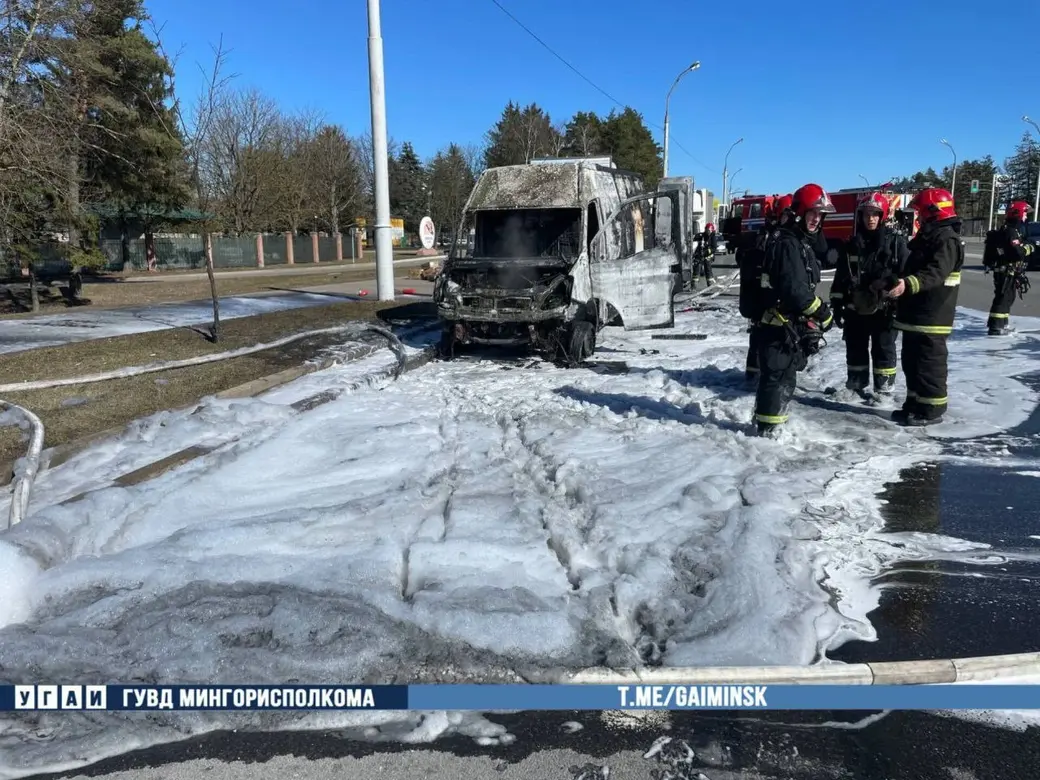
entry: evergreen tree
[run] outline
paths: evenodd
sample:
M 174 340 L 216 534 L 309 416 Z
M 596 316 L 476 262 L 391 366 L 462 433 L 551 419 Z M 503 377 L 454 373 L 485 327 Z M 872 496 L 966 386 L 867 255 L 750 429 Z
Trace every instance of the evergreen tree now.
M 461 148 L 453 143 L 444 149 L 438 152 L 429 166 L 429 175 L 432 217 L 439 233 L 453 235 L 460 223 L 464 206 L 475 184 L 475 177 Z
M 1034 200 L 1037 186 L 1037 178 L 1040 173 L 1040 146 L 1027 131 L 1022 137 L 1013 155 L 1007 158 L 1004 166 L 1008 179 L 1000 193 L 1003 206 L 1015 200 L 1023 200 L 1031 204 Z M 1030 215 L 1034 219 L 1039 219 L 1038 215 Z
M 405 224 L 405 231 L 409 233 L 417 233 L 421 219 L 425 215 L 428 203 L 426 173 L 410 142 L 405 142 L 402 146 L 401 151 L 390 170 L 389 183 L 391 216 L 403 219 Z
M 537 157 L 558 156 L 564 145 L 563 135 L 553 125 L 549 115 L 534 102 L 522 109 L 511 101 L 496 124 L 486 135 L 485 167 L 524 164 Z
M 618 166 L 643 175 L 647 189 L 654 189 L 662 176 L 663 166 L 662 150 L 645 124 L 641 115 L 632 108 L 627 108 L 619 114 L 615 110 L 606 118 L 602 129 L 604 150 L 611 155 Z
M 564 132 L 565 151 L 567 155 L 581 157 L 597 156 L 603 154 L 603 121 L 593 112 L 584 112 L 578 111 L 567 124 Z

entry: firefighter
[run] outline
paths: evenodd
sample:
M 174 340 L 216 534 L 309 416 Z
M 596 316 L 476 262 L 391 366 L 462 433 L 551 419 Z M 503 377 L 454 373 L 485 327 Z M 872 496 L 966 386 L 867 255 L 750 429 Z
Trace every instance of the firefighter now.
M 847 389 L 862 394 L 868 389 L 872 373 L 874 392 L 880 395 L 890 394 L 894 389 L 897 361 L 897 331 L 893 328 L 894 300 L 884 297 L 884 291 L 893 287 L 900 277 L 909 252 L 905 238 L 886 224 L 889 216 L 889 201 L 879 191 L 862 196 L 857 206 L 857 219 L 852 237 L 847 241 L 835 274 L 830 296 L 836 325 L 843 330 L 843 339 L 846 345 Z
M 693 284 L 694 290 L 696 286 L 697 273 L 704 276 L 707 288 L 714 284 L 714 278 L 712 265 L 715 252 L 717 251 L 718 237 L 713 223 L 708 223 L 705 230 L 699 237 L 699 243 L 697 253 L 697 262 L 694 269 Z
M 789 218 L 768 245 L 762 273 L 762 303 L 765 310 L 758 327 L 759 380 L 755 409 L 755 418 L 759 436 L 774 436 L 787 419 L 787 408 L 795 388 L 797 372 L 805 368 L 811 355 L 818 352 L 822 334 L 830 328 L 833 320 L 829 306 L 816 295 L 821 269 L 817 251 L 818 232 L 822 230 L 823 215 L 835 210 L 825 190 L 810 182 L 793 193 L 791 209 L 794 219 Z
M 887 296 L 898 299 L 894 327 L 903 332 L 901 360 L 907 383 L 907 396 L 902 408 L 893 413 L 892 420 L 901 425 L 920 426 L 940 423 L 948 407 L 947 389 L 948 357 L 947 339 L 952 332 L 964 255 L 964 246 L 960 236 L 961 219 L 956 216 L 952 195 L 945 189 L 931 188 L 920 191 L 909 204 L 917 213 L 921 227 L 909 244 L 910 254 L 906 261 L 902 278 L 887 292 Z
M 1004 225 L 998 230 L 990 231 L 986 238 L 983 261 L 985 268 L 994 272 L 994 296 L 988 319 L 988 334 L 992 336 L 1008 335 L 1011 331 L 1009 317 L 1016 293 L 1023 294 L 1028 288 L 1028 280 L 1024 273 L 1028 258 L 1035 248 L 1029 243 L 1023 241 L 1020 227 L 1032 209 L 1025 201 L 1016 201 L 1007 208 Z
M 741 315 L 749 320 L 748 330 L 749 343 L 745 366 L 745 378 L 747 382 L 758 381 L 758 360 L 757 329 L 764 310 L 760 302 L 762 295 L 761 273 L 767 245 L 770 237 L 775 235 L 781 219 L 787 220 L 792 196 L 786 195 L 766 203 L 764 224 L 755 237 L 753 242 L 741 243 L 736 258 L 740 274 L 739 306 Z

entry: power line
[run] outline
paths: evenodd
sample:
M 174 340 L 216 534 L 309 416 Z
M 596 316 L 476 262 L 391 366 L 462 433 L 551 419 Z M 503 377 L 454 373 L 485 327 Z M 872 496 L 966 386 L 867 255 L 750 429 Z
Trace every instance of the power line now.
M 501 11 L 572 71 L 586 82 L 616 105 L 623 109 L 629 107 L 611 95 L 595 83 L 562 56 L 512 14 L 497 0 L 491 0 Z M 695 162 L 711 172 L 718 173 L 718 171 L 705 164 L 686 149 L 677 141 L 669 140 L 673 144 L 686 154 Z M 653 127 L 663 130 L 662 126 L 650 121 Z

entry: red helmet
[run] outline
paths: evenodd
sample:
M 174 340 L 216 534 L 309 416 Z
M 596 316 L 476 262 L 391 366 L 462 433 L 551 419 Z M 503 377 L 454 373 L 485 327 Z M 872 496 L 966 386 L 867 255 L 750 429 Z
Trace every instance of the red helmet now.
M 918 192 L 910 203 L 910 207 L 916 211 L 920 220 L 926 222 L 952 218 L 957 216 L 955 210 L 953 197 L 948 190 L 939 188 L 929 188 Z
M 797 217 L 802 217 L 809 209 L 816 209 L 824 213 L 834 213 L 835 209 L 825 190 L 817 184 L 809 183 L 796 190 L 793 196 L 792 208 Z
M 706 228 L 706 230 L 710 231 L 714 231 L 715 229 L 714 224 L 712 223 L 707 223 Z
M 1025 221 L 1028 213 L 1032 211 L 1032 207 L 1024 201 L 1015 201 L 1006 209 L 1006 218 L 1012 220 Z
M 890 205 L 888 199 L 883 196 L 880 192 L 874 192 L 865 195 L 859 199 L 857 206 L 857 212 L 871 210 L 881 211 L 881 222 L 888 220 Z
M 774 207 L 775 212 L 777 217 L 780 217 L 784 211 L 792 209 L 793 197 L 791 193 L 778 198 Z

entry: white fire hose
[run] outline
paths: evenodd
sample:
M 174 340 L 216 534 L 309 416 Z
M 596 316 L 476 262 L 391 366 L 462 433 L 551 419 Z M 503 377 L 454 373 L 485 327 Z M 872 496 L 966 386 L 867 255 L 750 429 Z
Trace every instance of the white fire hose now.
M 181 360 L 160 362 L 77 377 L 0 385 L 0 392 L 14 392 L 93 383 L 231 359 L 274 348 L 313 336 L 349 332 L 359 333 L 370 331 L 385 337 L 397 360 L 394 378 L 399 377 L 405 366 L 407 357 L 402 342 L 389 329 L 370 323 L 354 323 L 349 325 L 305 331 L 271 342 L 219 353 Z M 28 451 L 24 459 L 24 467 L 14 480 L 8 528 L 20 523 L 27 513 L 32 488 L 38 469 L 44 441 L 44 426 L 39 417 L 24 407 L 0 399 L 0 408 L 17 412 L 29 421 L 32 431 Z

